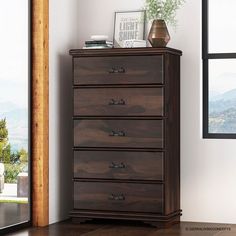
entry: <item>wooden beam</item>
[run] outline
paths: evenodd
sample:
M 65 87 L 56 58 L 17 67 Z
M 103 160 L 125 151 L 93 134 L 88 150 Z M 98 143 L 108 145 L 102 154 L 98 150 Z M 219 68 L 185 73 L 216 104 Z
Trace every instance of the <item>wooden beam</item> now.
M 49 124 L 49 108 L 48 101 L 49 103 L 48 80 L 49 69 L 48 62 L 48 38 L 49 6 L 48 0 L 32 0 L 32 172 L 33 176 L 32 193 L 32 218 L 33 226 L 45 226 L 49 224 L 49 186 L 48 182 L 49 176 Z

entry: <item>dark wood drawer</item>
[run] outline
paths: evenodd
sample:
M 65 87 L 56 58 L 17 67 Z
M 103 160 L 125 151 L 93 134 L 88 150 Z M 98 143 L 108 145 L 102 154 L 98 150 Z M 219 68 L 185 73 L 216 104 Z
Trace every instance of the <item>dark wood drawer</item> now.
M 163 116 L 163 88 L 109 88 L 87 89 L 74 89 L 74 115 L 77 116 Z
M 164 167 L 163 152 L 138 152 L 116 151 L 74 151 L 74 178 L 83 178 L 106 179 L 118 179 L 141 180 L 164 180 Z
M 74 146 L 83 147 L 121 147 L 140 148 L 163 148 L 163 120 L 74 120 Z
M 127 211 L 144 212 L 163 213 L 163 186 L 160 184 L 149 184 L 127 183 L 112 183 L 90 182 L 74 182 L 74 208 L 77 209 L 102 210 L 113 211 Z
M 156 55 L 154 56 L 130 56 L 126 57 L 122 56 L 114 57 L 94 57 L 74 58 L 74 85 L 97 85 L 101 84 L 105 85 L 114 84 L 163 84 L 163 56 Z

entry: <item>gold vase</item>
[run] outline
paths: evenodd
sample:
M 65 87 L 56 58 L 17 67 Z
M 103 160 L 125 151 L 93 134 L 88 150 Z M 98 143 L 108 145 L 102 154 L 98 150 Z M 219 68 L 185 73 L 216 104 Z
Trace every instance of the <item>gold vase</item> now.
M 165 47 L 170 40 L 170 37 L 166 24 L 164 20 L 154 20 L 151 27 L 148 37 L 149 42 L 151 43 L 152 47 Z

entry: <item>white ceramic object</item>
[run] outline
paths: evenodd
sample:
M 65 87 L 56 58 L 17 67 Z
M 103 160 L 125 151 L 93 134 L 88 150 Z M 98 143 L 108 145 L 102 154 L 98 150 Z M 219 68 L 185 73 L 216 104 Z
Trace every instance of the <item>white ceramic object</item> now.
M 91 38 L 91 40 L 107 40 L 108 38 L 108 36 L 106 35 L 92 35 Z
M 144 40 L 124 40 L 123 43 L 123 47 L 126 48 L 132 48 L 145 47 L 147 46 L 147 42 Z

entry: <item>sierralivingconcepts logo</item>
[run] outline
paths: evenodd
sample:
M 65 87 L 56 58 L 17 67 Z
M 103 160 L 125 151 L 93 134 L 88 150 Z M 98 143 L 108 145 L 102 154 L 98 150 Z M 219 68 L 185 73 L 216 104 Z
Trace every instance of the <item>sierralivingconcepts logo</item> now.
M 231 227 L 212 227 L 209 226 L 205 227 L 186 227 L 185 230 L 188 231 L 217 231 L 215 232 L 224 231 L 231 231 Z

